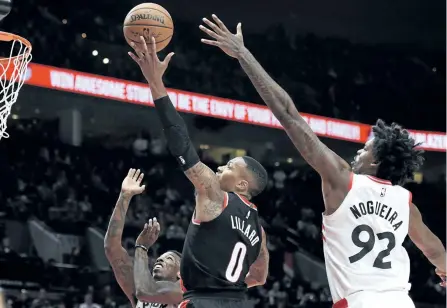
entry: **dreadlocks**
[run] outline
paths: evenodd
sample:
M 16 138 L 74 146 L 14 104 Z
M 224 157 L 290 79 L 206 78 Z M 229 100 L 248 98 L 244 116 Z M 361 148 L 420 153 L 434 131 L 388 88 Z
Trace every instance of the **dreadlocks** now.
M 391 181 L 393 185 L 404 185 L 408 180 L 413 178 L 413 173 L 419 169 L 422 165 L 424 160 L 423 156 L 424 150 L 416 149 L 421 143 L 416 144 L 414 139 L 410 137 L 409 132 L 394 122 L 390 125 L 386 125 L 384 121 L 380 119 L 375 124 L 372 129 L 374 134 L 373 149 L 373 156 L 378 164 L 377 177 Z

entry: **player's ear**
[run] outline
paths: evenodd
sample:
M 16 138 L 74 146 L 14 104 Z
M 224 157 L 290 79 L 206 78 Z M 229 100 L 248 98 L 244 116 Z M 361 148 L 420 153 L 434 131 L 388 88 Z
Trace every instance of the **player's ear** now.
M 377 170 L 380 165 L 380 162 L 376 161 L 373 161 L 370 165 L 373 170 Z
M 179 279 L 181 279 L 180 272 L 179 270 L 177 273 L 178 280 Z
M 236 186 L 238 190 L 238 191 L 243 192 L 249 191 L 248 190 L 248 181 L 242 179 L 242 180 L 239 181 L 236 185 Z

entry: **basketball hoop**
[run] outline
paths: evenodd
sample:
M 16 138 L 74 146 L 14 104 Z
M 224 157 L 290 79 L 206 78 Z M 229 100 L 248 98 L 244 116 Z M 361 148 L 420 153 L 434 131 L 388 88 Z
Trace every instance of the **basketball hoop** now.
M 0 138 L 8 138 L 9 134 L 6 133 L 7 119 L 10 114 L 12 106 L 16 101 L 18 97 L 18 94 L 25 81 L 27 67 L 32 58 L 31 52 L 33 47 L 29 41 L 17 35 L 0 31 L 0 43 L 11 43 L 9 57 L 0 57 Z

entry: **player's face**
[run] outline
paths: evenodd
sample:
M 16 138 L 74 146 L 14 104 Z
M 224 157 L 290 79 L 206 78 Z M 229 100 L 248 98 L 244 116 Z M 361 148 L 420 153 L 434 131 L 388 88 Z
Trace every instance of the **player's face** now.
M 180 268 L 179 260 L 178 256 L 171 252 L 168 252 L 161 255 L 156 261 L 154 265 L 153 272 L 153 277 L 157 280 L 162 280 L 175 281 L 179 272 Z
M 373 154 L 373 138 L 364 144 L 366 145 L 362 149 L 358 150 L 356 155 L 351 163 L 352 171 L 357 174 L 369 174 L 374 175 L 376 167 L 375 160 Z
M 218 167 L 216 174 L 220 182 L 221 189 L 227 192 L 234 192 L 241 191 L 237 187 L 240 182 L 241 178 L 245 169 L 246 165 L 245 161 L 240 156 L 229 161 L 226 165 Z

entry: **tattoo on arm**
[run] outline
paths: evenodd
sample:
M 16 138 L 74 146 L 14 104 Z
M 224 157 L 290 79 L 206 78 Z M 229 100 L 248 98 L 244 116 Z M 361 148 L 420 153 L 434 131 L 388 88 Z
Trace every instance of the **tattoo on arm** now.
M 182 300 L 182 293 L 179 282 L 177 283 L 166 281 L 156 281 L 153 277 L 149 270 L 148 263 L 149 260 L 146 252 L 141 249 L 136 249 L 134 261 L 134 279 L 137 299 L 146 302 L 156 302 L 162 304 L 179 304 Z
M 286 91 L 279 86 L 267 73 L 248 50 L 244 50 L 239 59 L 239 63 L 264 101 L 282 125 L 295 146 L 307 162 L 324 178 L 329 178 L 333 177 L 338 179 L 338 172 L 345 169 L 350 170 L 349 165 L 320 141 L 316 134 L 312 130 L 305 120 L 298 112 L 293 101 Z
M 267 241 L 265 232 L 262 229 L 262 240 L 260 252 L 257 259 L 251 266 L 248 274 L 245 280 L 245 282 L 249 288 L 255 286 L 262 285 L 265 283 L 268 276 L 269 262 L 269 253 L 267 247 Z
M 134 280 L 137 296 L 142 292 L 145 293 L 151 294 L 155 292 L 157 288 L 156 282 L 152 276 L 150 272 L 148 267 L 149 261 L 147 253 L 142 249 L 137 248 L 135 251 L 134 266 L 133 271 L 134 269 Z
M 113 251 L 108 257 L 109 261 L 111 265 L 116 279 L 121 288 L 128 298 L 132 305 L 132 307 L 135 307 L 136 303 L 134 299 L 135 297 L 135 290 L 133 272 L 133 266 L 131 257 L 128 254 L 122 247 L 121 250 Z
M 125 219 L 126 215 L 130 202 L 131 198 L 125 196 L 120 194 L 113 212 L 111 216 L 107 231 L 104 239 L 104 243 L 107 251 L 107 247 L 111 247 L 115 246 L 117 247 L 121 247 L 121 239 L 125 223 Z
M 217 217 L 222 211 L 222 207 L 226 193 L 221 190 L 219 181 L 215 173 L 211 169 L 201 162 L 198 162 L 197 164 L 185 171 L 185 174 L 193 184 L 197 192 L 196 203 L 196 216 L 199 221 L 209 221 Z
M 131 198 L 129 198 L 123 195 L 120 195 L 117 202 L 111 217 L 107 231 L 104 240 L 105 254 L 111 266 L 117 281 L 123 291 L 130 301 L 133 307 L 135 307 L 134 292 L 133 266 L 131 258 L 121 244 L 122 235 L 125 223 L 125 219 Z

